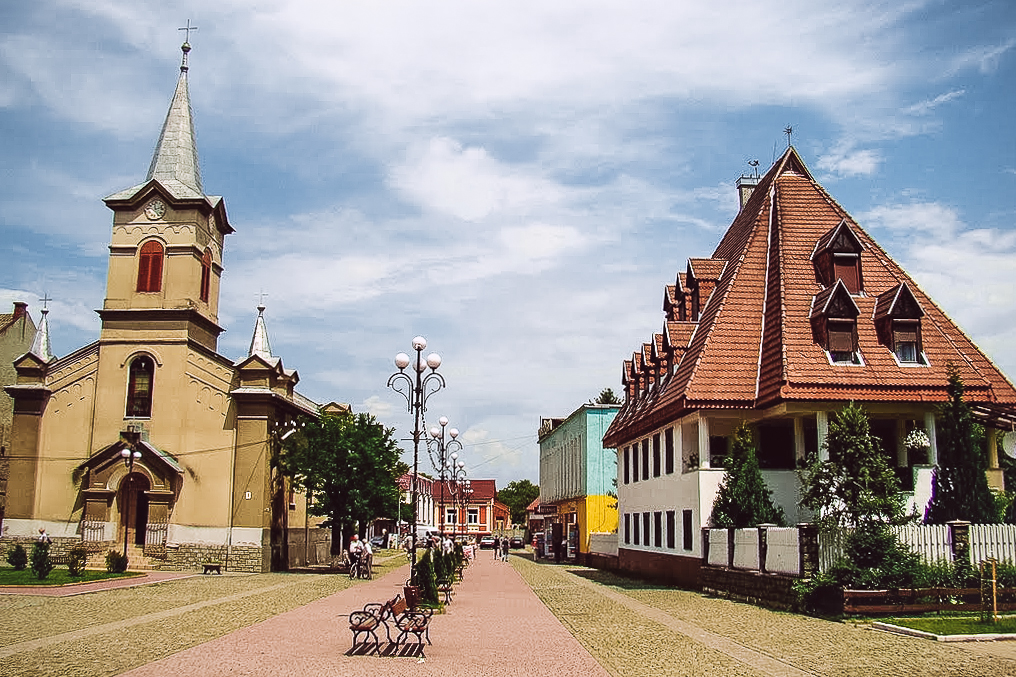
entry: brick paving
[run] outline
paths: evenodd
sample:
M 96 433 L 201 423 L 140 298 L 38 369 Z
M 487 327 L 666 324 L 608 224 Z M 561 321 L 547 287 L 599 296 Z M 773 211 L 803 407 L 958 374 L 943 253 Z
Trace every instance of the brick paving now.
M 507 565 L 482 552 L 457 588 L 453 603 L 434 618 L 425 659 L 345 655 L 351 639 L 344 616 L 367 602 L 384 600 L 398 594 L 409 570 L 400 557 L 389 560 L 376 580 L 352 582 L 342 576 L 285 574 L 200 576 L 123 589 L 129 582 L 110 583 L 107 591 L 56 598 L 28 594 L 0 596 L 0 675 L 68 677 L 123 674 L 139 677 L 170 675 L 392 675 L 566 675 L 632 677 L 663 675 L 758 676 L 845 675 L 1016 675 L 1016 641 L 952 645 L 873 631 L 867 623 L 842 623 L 780 613 L 666 587 L 655 586 L 580 567 L 535 562 L 516 554 Z

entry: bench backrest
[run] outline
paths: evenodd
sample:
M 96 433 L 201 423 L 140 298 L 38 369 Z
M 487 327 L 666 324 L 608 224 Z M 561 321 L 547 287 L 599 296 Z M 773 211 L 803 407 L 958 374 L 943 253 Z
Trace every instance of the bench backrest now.
M 389 608 L 392 614 L 397 617 L 405 613 L 408 609 L 408 607 L 405 599 L 400 596 L 398 596 L 388 604 Z

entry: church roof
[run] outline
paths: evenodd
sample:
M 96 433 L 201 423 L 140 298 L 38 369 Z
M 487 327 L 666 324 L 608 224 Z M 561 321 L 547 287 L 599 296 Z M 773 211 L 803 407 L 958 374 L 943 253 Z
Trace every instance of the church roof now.
M 171 196 L 177 199 L 205 199 L 213 208 L 221 202 L 220 196 L 205 196 L 202 185 L 192 110 L 190 103 L 187 77 L 189 68 L 187 62 L 191 46 L 186 41 L 182 46 L 183 55 L 177 85 L 155 148 L 145 182 L 108 196 L 107 201 L 130 200 L 155 180 Z
M 48 318 L 48 309 L 44 308 L 41 312 L 42 315 L 32 346 L 29 351 L 44 363 L 52 361 L 55 358 L 51 351 L 51 345 L 49 333 Z
M 636 416 L 622 411 L 604 437 L 614 446 L 644 434 L 685 413 L 706 408 L 761 409 L 786 401 L 945 401 L 948 364 L 956 365 L 963 380 L 967 399 L 986 419 L 1016 420 L 1016 390 L 996 366 L 812 177 L 792 146 L 763 177 L 709 259 L 689 259 L 688 272 L 698 277 L 715 276 L 715 288 L 704 298 L 695 331 L 682 330 L 688 341 L 672 376 L 662 378 L 650 407 L 642 403 Z M 841 235 L 860 245 L 861 293 L 846 295 L 857 306 L 856 333 L 862 364 L 833 364 L 813 330 L 814 305 L 828 302 L 843 282 L 823 281 L 818 273 L 817 253 Z M 876 311 L 885 311 L 904 288 L 923 312 L 921 332 L 925 365 L 901 365 L 875 328 Z M 671 332 L 671 345 L 680 340 Z

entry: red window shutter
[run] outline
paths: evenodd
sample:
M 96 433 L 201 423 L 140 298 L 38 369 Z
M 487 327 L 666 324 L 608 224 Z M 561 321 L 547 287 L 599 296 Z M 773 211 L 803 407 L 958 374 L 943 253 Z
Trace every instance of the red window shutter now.
M 207 303 L 209 299 L 210 288 L 211 254 L 206 249 L 202 257 L 201 266 L 200 295 L 200 300 Z
M 832 352 L 854 352 L 853 325 L 844 323 L 829 323 L 828 330 L 829 343 L 828 350 Z
M 149 241 L 143 245 L 140 252 L 137 291 L 142 292 L 156 292 L 161 291 L 163 248 L 159 242 Z
M 854 295 L 860 291 L 859 257 L 855 256 L 834 256 L 834 272 L 835 278 L 841 279 L 849 292 Z
M 487 524 L 487 509 L 485 506 L 481 506 L 480 511 L 480 524 Z

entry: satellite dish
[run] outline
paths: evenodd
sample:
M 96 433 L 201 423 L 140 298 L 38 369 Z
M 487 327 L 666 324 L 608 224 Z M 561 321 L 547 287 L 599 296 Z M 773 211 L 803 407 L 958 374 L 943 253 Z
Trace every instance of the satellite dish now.
M 1002 448 L 1004 453 L 1011 458 L 1016 458 L 1016 431 L 1009 431 L 1004 434 L 1002 438 Z

